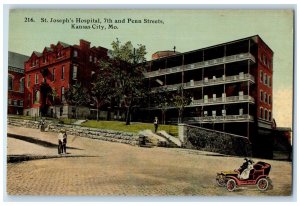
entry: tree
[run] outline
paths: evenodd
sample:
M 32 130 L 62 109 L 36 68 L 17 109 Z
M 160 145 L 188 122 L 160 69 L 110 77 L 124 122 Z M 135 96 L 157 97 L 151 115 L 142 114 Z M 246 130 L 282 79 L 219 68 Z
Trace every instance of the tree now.
M 75 116 L 77 120 L 77 108 L 78 106 L 82 106 L 88 104 L 90 101 L 90 97 L 87 89 L 83 87 L 82 87 L 80 83 L 77 83 L 73 85 L 65 92 L 65 98 L 68 103 L 75 106 Z
M 170 106 L 171 103 L 170 100 L 172 97 L 169 91 L 164 87 L 159 87 L 155 92 L 153 96 L 155 106 L 161 111 L 162 115 L 162 123 L 165 124 L 165 115 L 167 110 Z
M 93 83 L 92 81 L 91 96 L 91 101 L 95 103 L 97 110 L 97 122 L 99 119 L 99 109 L 104 105 L 111 102 L 112 97 L 114 93 L 113 88 L 112 88 L 114 80 L 111 72 L 108 68 L 109 67 L 101 66 L 100 69 L 100 74 L 97 75 L 97 77 Z
M 183 112 L 185 107 L 190 104 L 192 100 L 191 95 L 189 92 L 184 92 L 182 86 L 179 86 L 177 90 L 172 96 L 172 97 L 171 101 L 178 110 L 178 123 L 182 123 Z
M 57 117 L 56 112 L 56 106 L 58 102 L 58 100 L 57 102 L 58 94 L 55 88 L 52 88 L 50 93 L 48 94 L 51 98 L 52 105 L 54 106 L 54 111 L 55 119 Z
M 111 72 L 112 77 L 114 81 L 113 94 L 114 92 L 113 99 L 116 106 L 121 106 L 126 108 L 126 124 L 129 125 L 131 120 L 130 119 L 132 111 L 132 108 L 137 107 L 145 95 L 144 79 L 143 72 L 145 69 L 145 64 L 146 47 L 139 44 L 137 49 L 135 49 L 130 41 L 126 42 L 123 46 L 121 43 L 118 39 L 112 42 L 112 50 L 111 52 L 112 58 L 108 60 L 102 60 L 100 63 L 100 67 L 105 68 Z

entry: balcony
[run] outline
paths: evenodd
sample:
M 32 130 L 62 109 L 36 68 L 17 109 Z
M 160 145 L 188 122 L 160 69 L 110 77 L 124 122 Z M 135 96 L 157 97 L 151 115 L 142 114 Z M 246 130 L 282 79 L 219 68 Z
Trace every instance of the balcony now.
M 217 78 L 200 80 L 201 81 L 192 81 L 184 83 L 183 84 L 183 88 L 186 89 L 201 87 L 216 85 L 220 85 L 221 84 L 238 82 L 245 81 L 250 81 L 253 83 L 255 83 L 255 77 L 250 74 L 242 74 L 238 75 L 230 76 L 225 76 Z M 180 82 L 179 84 L 165 85 L 166 86 L 156 87 L 152 88 L 152 92 L 156 92 L 157 91 L 161 88 L 161 89 L 165 89 L 169 91 L 173 91 L 178 89 L 178 87 L 182 85 Z
M 233 115 L 215 116 L 195 117 L 187 117 L 182 120 L 186 123 L 217 123 L 234 122 L 253 122 L 254 120 L 253 116 L 246 114 L 242 114 L 244 115 Z
M 149 78 L 164 75 L 174 73 L 191 70 L 202 68 L 209 67 L 222 64 L 229 63 L 233 62 L 246 60 L 250 60 L 254 63 L 255 63 L 255 59 L 253 55 L 250 53 L 243 53 L 241 54 L 233 55 L 206 61 L 190 64 L 181 66 L 164 69 L 161 69 L 156 71 L 148 72 L 144 73 L 145 78 Z
M 186 106 L 188 107 L 199 106 L 212 105 L 219 104 L 234 103 L 249 102 L 254 104 L 255 102 L 254 98 L 248 95 L 241 95 L 239 96 L 222 97 L 216 98 L 203 99 L 193 100 L 190 105 Z

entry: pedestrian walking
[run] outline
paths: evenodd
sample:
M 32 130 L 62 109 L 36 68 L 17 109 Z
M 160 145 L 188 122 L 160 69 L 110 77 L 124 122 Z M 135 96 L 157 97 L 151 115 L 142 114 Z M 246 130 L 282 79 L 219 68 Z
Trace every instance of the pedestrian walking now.
M 157 132 L 158 126 L 159 122 L 158 124 L 158 119 L 159 118 L 155 117 L 154 122 L 155 134 Z
M 63 141 L 62 146 L 64 155 L 65 154 L 67 154 L 66 151 L 67 137 L 66 131 L 64 131 L 63 137 Z
M 40 127 L 40 131 L 43 132 L 45 131 L 45 120 L 42 118 L 40 121 L 39 125 Z
M 58 135 L 58 154 L 62 154 L 63 152 L 63 146 L 64 136 L 64 132 L 65 131 L 61 130 Z

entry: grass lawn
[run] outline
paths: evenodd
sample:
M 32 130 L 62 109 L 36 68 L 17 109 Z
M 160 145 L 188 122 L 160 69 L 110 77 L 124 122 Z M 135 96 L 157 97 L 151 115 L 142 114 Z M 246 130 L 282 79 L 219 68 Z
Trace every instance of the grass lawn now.
M 154 125 L 150 123 L 131 123 L 131 125 L 126 125 L 125 122 L 117 121 L 101 121 L 89 120 L 89 121 L 82 123 L 81 126 L 97 128 L 120 131 L 137 133 L 142 130 L 149 129 L 154 130 Z M 178 136 L 178 130 L 176 125 L 159 125 L 158 130 L 164 130 L 170 134 L 174 136 Z

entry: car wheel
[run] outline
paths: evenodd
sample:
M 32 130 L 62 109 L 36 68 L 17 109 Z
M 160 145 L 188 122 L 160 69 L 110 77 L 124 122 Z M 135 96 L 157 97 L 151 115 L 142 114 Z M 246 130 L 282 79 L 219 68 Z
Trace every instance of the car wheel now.
M 217 174 L 216 181 L 218 185 L 218 186 L 222 187 L 226 185 L 226 182 L 225 175 L 220 175 L 222 174 L 218 175 Z
M 260 191 L 264 191 L 268 189 L 269 185 L 269 181 L 265 178 L 260 178 L 262 179 L 259 179 L 257 183 L 257 187 Z
M 227 190 L 231 192 L 235 190 L 236 188 L 236 183 L 234 179 L 230 179 L 227 181 L 226 188 Z

